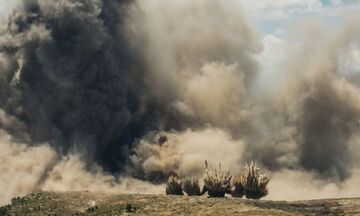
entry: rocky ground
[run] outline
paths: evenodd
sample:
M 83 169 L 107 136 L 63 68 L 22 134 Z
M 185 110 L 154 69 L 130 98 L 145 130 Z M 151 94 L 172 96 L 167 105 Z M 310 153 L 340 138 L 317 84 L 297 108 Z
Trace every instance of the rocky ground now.
M 161 215 L 355 215 L 360 214 L 360 199 L 342 199 L 320 200 L 291 202 L 257 201 L 229 198 L 208 198 L 205 196 L 199 197 L 177 196 L 153 195 L 113 195 L 107 194 L 84 192 L 69 192 L 65 193 L 45 192 L 37 192 L 24 197 L 13 199 L 11 205 L 4 206 L 0 208 L 0 215 L 44 215 L 48 216 L 63 215 L 152 215 L 156 216 Z

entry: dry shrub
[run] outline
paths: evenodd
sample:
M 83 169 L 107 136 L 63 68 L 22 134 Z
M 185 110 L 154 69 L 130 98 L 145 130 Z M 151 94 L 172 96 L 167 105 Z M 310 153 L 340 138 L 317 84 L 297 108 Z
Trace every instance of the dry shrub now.
M 184 195 L 182 190 L 181 183 L 180 179 L 176 176 L 170 176 L 166 182 L 166 194 L 169 195 Z
M 198 196 L 200 195 L 200 191 L 199 180 L 197 177 L 186 177 L 182 182 L 182 188 L 185 193 L 189 196 Z
M 238 184 L 239 182 L 243 188 L 246 198 L 251 199 L 259 199 L 262 197 L 266 196 L 268 193 L 267 185 L 269 182 L 270 178 L 264 174 L 260 173 L 260 170 L 253 161 L 252 163 L 251 161 L 250 165 L 246 164 L 245 168 L 245 172 L 244 172 L 239 176 L 239 180 L 237 180 Z
M 210 197 L 224 197 L 225 193 L 230 193 L 231 189 L 231 181 L 232 177 L 230 173 L 230 171 L 222 171 L 220 163 L 218 168 L 208 168 L 207 162 L 205 162 L 206 164 L 206 168 L 204 176 L 204 186 L 207 190 Z
M 233 182 L 233 186 L 231 192 L 232 197 L 235 197 L 242 198 L 244 194 L 244 190 L 243 186 L 241 182 L 241 178 L 242 177 L 238 176 L 234 178 Z

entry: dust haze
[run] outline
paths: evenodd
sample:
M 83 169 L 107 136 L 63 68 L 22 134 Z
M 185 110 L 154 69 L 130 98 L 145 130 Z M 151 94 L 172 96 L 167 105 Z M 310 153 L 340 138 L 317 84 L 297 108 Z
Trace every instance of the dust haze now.
M 357 183 L 360 178 L 359 155 L 360 79 L 357 68 L 348 67 L 349 51 L 360 48 L 360 28 L 357 24 L 358 16 L 347 18 L 343 24 L 330 28 L 320 22 L 309 20 L 293 24 L 290 31 L 297 37 L 298 44 L 288 51 L 286 60 L 271 79 L 267 89 L 259 87 L 258 80 L 264 79 L 257 56 L 264 50 L 259 34 L 236 0 L 187 0 L 179 1 L 157 0 L 23 0 L 2 23 L 0 29 L 0 162 L 0 203 L 7 203 L 12 197 L 38 190 L 67 191 L 72 190 L 87 190 L 111 193 L 163 193 L 165 189 L 161 184 L 167 176 L 175 172 L 181 176 L 203 174 L 205 159 L 213 165 L 220 163 L 237 175 L 247 161 L 256 160 L 271 177 L 268 199 L 285 200 L 360 196 Z

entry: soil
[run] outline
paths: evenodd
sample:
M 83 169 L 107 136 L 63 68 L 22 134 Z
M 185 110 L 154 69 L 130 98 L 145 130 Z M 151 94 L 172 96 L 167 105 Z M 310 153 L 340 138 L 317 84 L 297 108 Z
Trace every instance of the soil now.
M 13 198 L 11 204 L 0 208 L 0 215 L 44 215 L 48 216 L 73 215 L 152 215 L 156 216 L 165 215 L 360 215 L 360 198 L 317 200 L 290 202 L 280 201 L 249 200 L 237 198 L 209 198 L 206 196 L 178 196 L 156 195 L 144 195 L 106 194 L 83 191 L 79 192 L 67 192 L 63 193 L 55 192 L 36 192 L 23 197 Z

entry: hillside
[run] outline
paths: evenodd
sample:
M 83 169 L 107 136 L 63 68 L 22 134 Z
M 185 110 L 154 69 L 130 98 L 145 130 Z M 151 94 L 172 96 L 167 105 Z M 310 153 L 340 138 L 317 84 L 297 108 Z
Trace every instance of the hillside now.
M 70 215 L 305 215 L 339 215 L 360 214 L 360 199 L 342 199 L 320 200 L 291 202 L 259 201 L 254 201 L 242 199 L 222 198 L 193 197 L 181 196 L 182 197 L 159 195 L 114 195 L 88 192 L 83 190 L 82 192 L 68 192 L 64 193 L 46 192 L 37 192 L 21 198 L 13 198 L 11 205 L 1 207 L 0 211 L 0 215 Z

